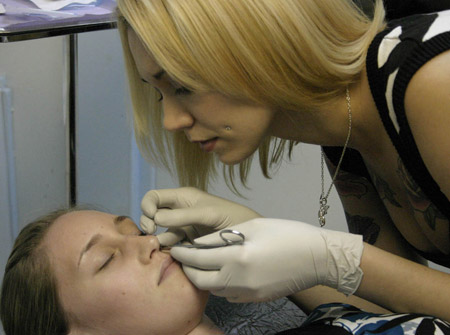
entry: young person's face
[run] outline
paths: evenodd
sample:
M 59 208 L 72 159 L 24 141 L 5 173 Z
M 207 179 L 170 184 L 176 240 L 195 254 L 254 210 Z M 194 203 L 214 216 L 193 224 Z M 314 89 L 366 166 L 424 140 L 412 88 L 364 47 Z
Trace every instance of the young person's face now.
M 155 236 L 143 236 L 135 224 L 128 218 L 95 211 L 77 211 L 60 216 L 49 229 L 44 241 L 57 282 L 60 298 L 64 309 L 69 316 L 69 322 L 74 334 L 109 334 L 114 335 L 185 334 L 199 323 L 207 300 L 208 294 L 195 288 L 187 278 L 178 263 L 167 254 L 160 251 L 160 244 Z
M 224 164 L 236 164 L 247 158 L 256 151 L 264 137 L 270 133 L 270 129 L 274 114 L 272 110 L 259 106 L 244 103 L 228 98 L 221 94 L 217 93 L 200 94 L 186 90 L 168 76 L 147 51 L 134 31 L 128 27 L 128 39 L 131 52 L 140 76 L 143 80 L 157 89 L 161 94 L 164 113 L 164 127 L 170 131 L 183 131 L 189 141 L 197 143 L 204 151 L 215 153 Z

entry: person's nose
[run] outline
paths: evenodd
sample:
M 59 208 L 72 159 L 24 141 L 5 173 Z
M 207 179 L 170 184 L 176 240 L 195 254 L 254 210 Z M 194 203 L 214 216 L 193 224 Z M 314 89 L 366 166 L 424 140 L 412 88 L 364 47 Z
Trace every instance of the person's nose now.
M 141 263 L 146 264 L 150 262 L 155 253 L 160 250 L 160 244 L 158 239 L 153 235 L 148 235 L 142 236 L 135 237 L 128 239 L 127 244 L 127 248 L 131 257 L 137 257 Z
M 172 132 L 177 131 L 183 130 L 191 127 L 194 123 L 194 118 L 184 107 L 177 103 L 169 102 L 164 103 L 164 117 L 163 124 L 165 129 Z

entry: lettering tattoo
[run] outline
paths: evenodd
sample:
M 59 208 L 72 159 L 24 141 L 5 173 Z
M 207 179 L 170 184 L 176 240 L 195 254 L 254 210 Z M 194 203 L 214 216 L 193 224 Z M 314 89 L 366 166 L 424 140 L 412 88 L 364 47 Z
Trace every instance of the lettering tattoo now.
M 397 173 L 400 178 L 405 186 L 408 202 L 413 211 L 421 213 L 423 216 L 424 220 L 431 229 L 435 231 L 436 225 L 436 219 L 447 219 L 427 197 L 406 169 L 402 161 L 399 156 L 398 161 L 398 168 Z
M 345 214 L 350 232 L 356 234 L 362 235 L 364 242 L 374 245 L 377 240 L 380 232 L 380 227 L 375 223 L 373 218 L 360 216 L 361 215 L 352 215 L 345 211 Z

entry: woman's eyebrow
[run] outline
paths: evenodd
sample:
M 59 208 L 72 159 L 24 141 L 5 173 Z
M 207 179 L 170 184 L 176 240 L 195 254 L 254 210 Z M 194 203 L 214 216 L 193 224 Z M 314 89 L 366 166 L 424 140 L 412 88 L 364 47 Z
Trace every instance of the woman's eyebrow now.
M 86 245 L 82 250 L 79 257 L 78 264 L 78 268 L 84 255 L 86 253 L 103 238 L 103 235 L 99 234 L 95 234 L 89 241 Z M 123 215 L 119 216 L 114 217 L 113 222 L 116 227 L 122 222 L 127 219 L 131 219 L 130 217 Z
M 119 224 L 123 221 L 127 219 L 132 220 L 129 216 L 122 215 L 120 216 L 116 216 L 113 220 L 114 224 L 117 226 Z

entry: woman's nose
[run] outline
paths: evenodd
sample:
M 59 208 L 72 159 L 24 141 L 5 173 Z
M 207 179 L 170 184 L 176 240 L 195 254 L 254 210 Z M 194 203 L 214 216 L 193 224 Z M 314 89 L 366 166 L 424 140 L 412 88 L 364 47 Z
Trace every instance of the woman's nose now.
M 140 236 L 135 239 L 133 239 L 128 243 L 131 249 L 135 249 L 134 255 L 136 253 L 141 262 L 146 263 L 150 262 L 150 261 L 153 256 L 155 251 L 160 251 L 160 244 L 156 236 L 152 235 L 147 235 L 145 236 Z
M 192 127 L 193 123 L 194 123 L 194 119 L 190 113 L 178 104 L 168 102 L 164 104 L 164 117 L 163 124 L 165 129 L 169 131 L 179 131 L 188 128 Z

